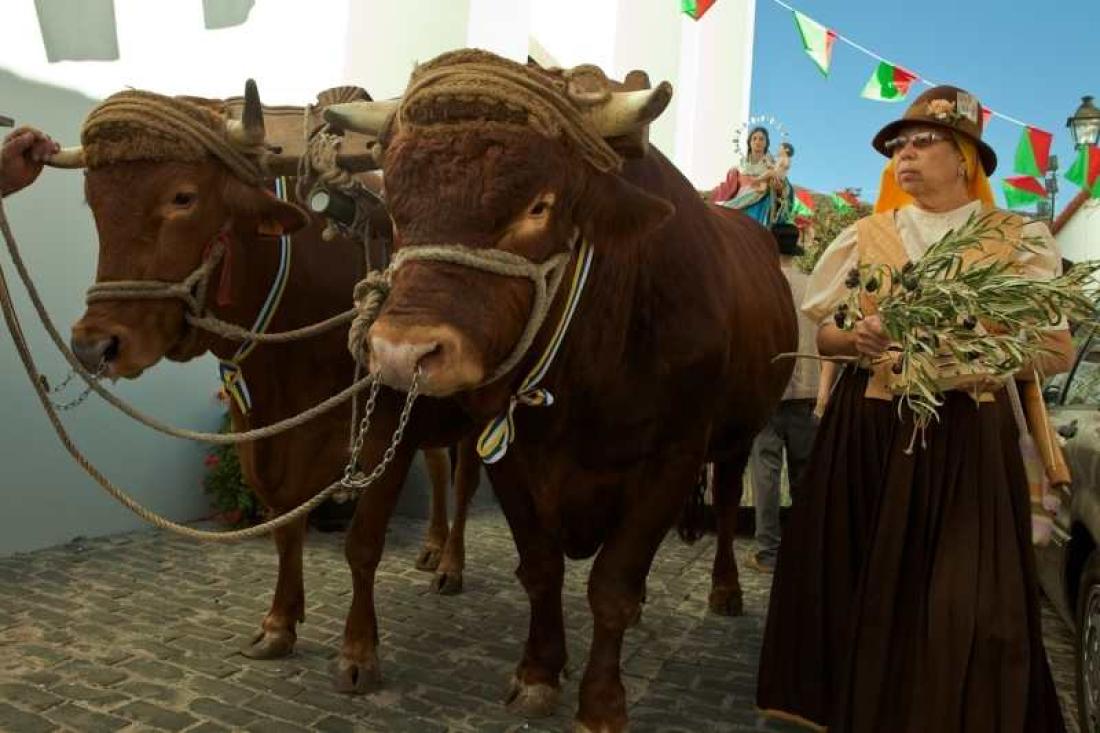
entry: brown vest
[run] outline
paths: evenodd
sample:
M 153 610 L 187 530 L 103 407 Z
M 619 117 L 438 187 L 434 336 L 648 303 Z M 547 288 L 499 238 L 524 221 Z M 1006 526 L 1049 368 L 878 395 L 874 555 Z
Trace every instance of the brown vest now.
M 861 265 L 883 265 L 900 270 L 909 260 L 895 222 L 896 210 L 891 210 L 866 217 L 857 222 L 856 227 L 859 261 Z M 983 240 L 980 247 L 969 248 L 962 253 L 964 267 L 968 267 L 978 260 L 986 260 L 991 256 L 1002 262 L 1011 262 L 1015 252 L 1013 244 L 1019 242 L 1024 221 L 1020 216 L 1009 212 L 997 211 L 999 225 L 1004 234 L 1003 240 L 997 233 Z M 894 395 L 890 389 L 891 361 L 871 366 L 872 375 L 864 396 L 872 399 L 891 400 Z M 864 291 L 861 295 L 861 307 L 865 316 L 878 312 L 876 297 Z M 883 282 L 877 292 L 890 292 L 890 275 L 887 271 L 883 276 Z M 992 400 L 992 395 L 984 394 L 979 399 L 985 401 Z M 991 209 L 987 206 L 983 213 L 988 213 Z

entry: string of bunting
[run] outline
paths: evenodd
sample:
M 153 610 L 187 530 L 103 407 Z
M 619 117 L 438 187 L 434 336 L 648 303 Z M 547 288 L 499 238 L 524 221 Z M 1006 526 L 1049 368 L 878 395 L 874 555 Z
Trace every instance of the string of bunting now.
M 939 85 L 914 72 L 890 61 L 806 15 L 783 0 L 770 0 L 775 4 L 791 12 L 804 50 L 823 76 L 828 77 L 834 48 L 838 40 L 878 62 L 861 93 L 862 98 L 885 102 L 904 101 L 915 81 L 930 87 Z M 1006 177 L 1002 183 L 1007 204 L 1011 207 L 1031 204 L 1048 196 L 1045 187 L 1039 179 L 1049 171 L 1053 134 L 1012 117 L 982 106 L 983 128 L 995 117 L 1021 127 L 1022 131 L 1014 155 L 1014 170 L 1020 176 Z M 1100 198 L 1100 148 L 1091 146 L 1079 150 L 1077 159 L 1066 175 L 1066 179 Z M 713 7 L 717 0 L 681 0 L 682 11 L 697 21 Z

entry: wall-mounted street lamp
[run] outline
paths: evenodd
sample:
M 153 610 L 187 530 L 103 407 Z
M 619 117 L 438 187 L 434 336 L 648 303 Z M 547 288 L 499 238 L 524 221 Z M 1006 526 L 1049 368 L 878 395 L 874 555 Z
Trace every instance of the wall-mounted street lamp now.
M 1082 96 L 1082 102 L 1072 117 L 1068 118 L 1066 125 L 1070 130 L 1076 147 L 1096 145 L 1100 136 L 1100 110 L 1093 103 L 1094 97 L 1090 95 Z

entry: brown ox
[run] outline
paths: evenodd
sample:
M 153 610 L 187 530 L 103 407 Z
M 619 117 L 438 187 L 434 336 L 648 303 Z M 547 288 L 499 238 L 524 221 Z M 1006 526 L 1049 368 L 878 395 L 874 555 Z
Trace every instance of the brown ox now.
M 345 239 L 323 243 L 320 223 L 294 204 L 278 200 L 264 187 L 243 182 L 212 156 L 196 161 L 135 160 L 92 166 L 86 173 L 85 191 L 100 236 L 96 283 L 124 280 L 181 281 L 200 265 L 219 231 L 228 232 L 228 252 L 212 276 L 206 304 L 210 312 L 225 321 L 250 328 L 269 293 L 279 264 L 278 232 L 294 234 L 289 275 L 280 306 L 267 330 L 284 331 L 321 321 L 349 308 L 353 287 L 365 269 L 362 244 Z M 163 358 L 184 362 L 209 352 L 222 359 L 232 359 L 240 344 L 188 326 L 180 300 L 160 300 L 93 302 L 72 329 L 72 348 L 89 370 L 105 361 L 108 377 L 135 378 Z M 241 364 L 254 404 L 247 415 L 233 402 L 232 421 L 236 431 L 260 427 L 295 415 L 350 385 L 355 367 L 346 347 L 346 326 L 304 341 L 258 345 Z M 434 485 L 432 523 L 418 566 L 437 571 L 432 587 L 444 592 L 459 591 L 464 561 L 463 523 L 469 498 L 478 485 L 477 457 L 459 457 L 455 525 L 448 535 L 445 491 L 450 478 L 445 446 L 459 438 L 465 420 L 437 400 L 419 403 L 391 467 L 370 491 L 392 495 L 402 486 L 417 446 L 433 446 L 428 463 Z M 301 426 L 269 438 L 237 446 L 244 477 L 273 514 L 291 510 L 340 477 L 348 459 L 350 404 L 346 403 Z M 296 640 L 296 624 L 304 619 L 302 552 L 306 523 L 304 519 L 274 532 L 280 565 L 272 605 L 246 655 L 259 659 L 289 655 Z M 381 553 L 385 532 L 369 492 L 347 537 L 348 558 Z M 376 465 L 394 427 L 402 402 L 384 391 L 360 460 L 367 470 Z M 354 571 L 354 601 L 348 628 L 348 647 L 359 648 L 361 636 L 374 625 L 371 579 Z M 130 128 L 115 142 L 121 146 L 154 145 L 140 126 Z M 90 145 L 82 151 L 69 151 L 54 164 L 80 165 Z M 375 671 L 347 672 L 352 685 L 368 683 Z M 218 114 L 209 112 L 211 125 L 224 124 Z M 293 116 L 300 126 L 302 109 Z
M 619 668 L 623 632 L 639 612 L 648 570 L 660 543 L 678 516 L 705 460 L 719 460 L 725 469 L 715 488 L 720 529 L 710 604 L 719 612 L 738 612 L 740 595 L 732 545 L 733 523 L 750 442 L 778 400 L 791 371 L 789 363 L 773 363 L 773 356 L 796 347 L 796 318 L 771 235 L 742 214 L 705 205 L 692 185 L 656 149 L 625 163 L 620 171 L 600 172 L 573 139 L 541 134 L 531 127 L 535 106 L 517 109 L 522 88 L 493 97 L 494 68 L 503 85 L 520 75 L 552 104 L 573 104 L 552 87 L 557 78 L 481 53 L 456 51 L 417 69 L 399 109 L 376 128 L 387 109 L 377 102 L 330 107 L 329 120 L 352 129 L 384 133 L 387 204 L 395 225 L 396 267 L 390 294 L 368 337 L 372 369 L 397 388 L 407 388 L 418 368 L 422 392 L 455 397 L 482 423 L 506 411 L 519 382 L 546 348 L 562 307 L 562 293 L 519 368 L 495 382 L 488 379 L 516 348 L 533 306 L 529 281 L 483 271 L 467 263 L 407 258 L 421 246 L 468 252 L 511 252 L 537 263 L 575 248 L 576 230 L 596 248 L 588 284 L 557 358 L 542 382 L 556 398 L 550 407 L 518 406 L 514 411 L 516 440 L 500 461 L 489 466 L 491 482 L 510 524 L 521 559 L 517 573 L 531 603 L 529 636 L 514 679 L 513 703 L 527 714 L 547 714 L 556 703 L 566 652 L 561 599 L 564 557 L 595 557 L 587 590 L 595 625 L 587 667 L 581 683 L 577 723 L 579 730 L 623 730 L 628 722 Z M 665 84 L 636 103 L 635 128 L 658 115 L 671 91 Z M 633 132 L 618 112 L 602 107 L 589 114 L 619 136 Z M 450 78 L 473 79 L 463 91 L 445 87 Z M 429 96 L 428 74 L 439 80 L 438 95 Z

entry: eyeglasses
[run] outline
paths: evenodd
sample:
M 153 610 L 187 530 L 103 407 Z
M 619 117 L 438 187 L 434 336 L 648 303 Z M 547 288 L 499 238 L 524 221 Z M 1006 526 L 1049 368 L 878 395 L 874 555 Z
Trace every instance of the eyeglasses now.
M 884 142 L 883 147 L 885 151 L 888 155 L 892 156 L 904 149 L 908 143 L 912 143 L 914 148 L 920 150 L 928 148 L 936 142 L 948 140 L 948 136 L 943 133 L 932 131 L 924 131 L 906 135 L 900 135 Z

